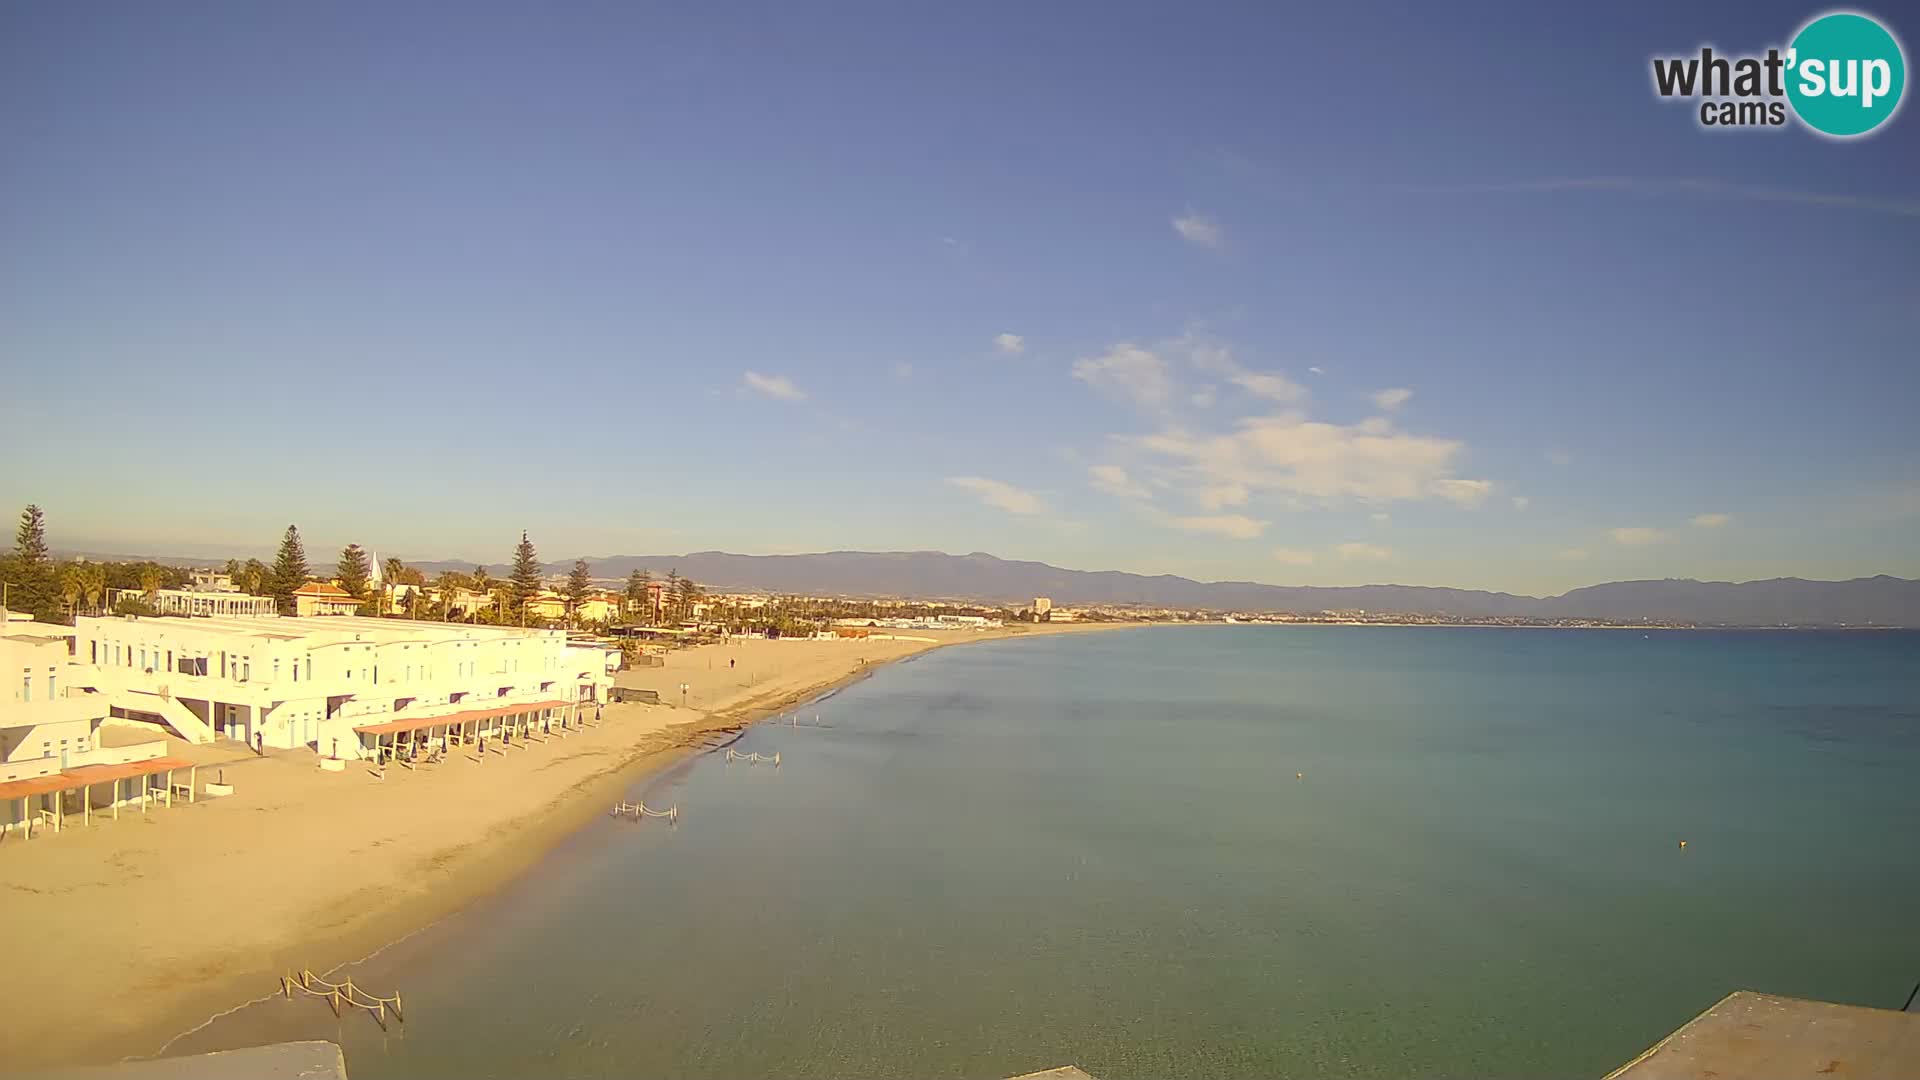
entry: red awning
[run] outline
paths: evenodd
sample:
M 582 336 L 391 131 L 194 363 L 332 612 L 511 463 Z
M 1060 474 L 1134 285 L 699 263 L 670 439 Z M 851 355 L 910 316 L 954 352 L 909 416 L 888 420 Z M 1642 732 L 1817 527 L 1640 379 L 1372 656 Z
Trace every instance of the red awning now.
M 575 703 L 562 700 L 552 700 L 540 702 L 516 704 L 435 716 L 416 717 L 354 727 L 356 733 L 383 735 L 401 733 L 445 725 L 455 726 L 474 721 L 486 720 L 519 713 L 566 706 Z
M 59 791 L 67 790 L 75 786 L 63 772 L 47 776 L 37 777 L 0 783 L 0 800 L 10 800 Z

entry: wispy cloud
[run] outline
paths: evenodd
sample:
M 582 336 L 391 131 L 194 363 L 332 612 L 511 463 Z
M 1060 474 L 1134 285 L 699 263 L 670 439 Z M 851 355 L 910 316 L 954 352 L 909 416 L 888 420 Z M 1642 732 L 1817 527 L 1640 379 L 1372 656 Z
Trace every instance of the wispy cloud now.
M 1217 401 L 1217 388 L 1209 384 L 1200 387 L 1189 396 L 1190 403 L 1199 409 L 1211 408 Z
M 973 493 L 986 505 L 1019 515 L 1034 515 L 1045 511 L 1044 503 L 1034 494 L 1009 484 L 989 478 L 973 476 L 949 477 L 947 482 L 951 485 Z
M 1223 230 L 1216 221 L 1189 209 L 1186 213 L 1171 220 L 1172 227 L 1184 240 L 1193 245 L 1210 249 L 1222 248 L 1225 239 Z
M 1590 552 L 1583 548 L 1568 548 L 1556 552 L 1553 558 L 1563 561 L 1580 561 L 1589 558 Z
M 1316 560 L 1314 551 L 1281 547 L 1273 550 L 1272 555 L 1275 560 L 1285 565 L 1296 566 L 1312 565 Z
M 1001 333 L 993 339 L 994 346 L 999 352 L 1009 355 L 1019 355 L 1025 352 L 1026 344 L 1023 336 L 1011 333 Z
M 1732 522 L 1732 517 L 1725 513 L 1703 513 L 1690 518 L 1690 524 L 1699 528 L 1720 528 Z
M 1386 561 L 1393 558 L 1393 551 L 1389 548 L 1380 545 L 1364 542 L 1355 541 L 1340 544 L 1334 549 L 1339 558 L 1345 561 Z
M 1667 178 L 1624 176 L 1590 176 L 1460 185 L 1397 185 L 1392 189 L 1411 194 L 1440 195 L 1469 195 L 1574 192 L 1616 192 L 1641 195 L 1702 197 L 1823 207 L 1905 217 L 1920 217 L 1920 200 L 1893 199 L 1738 184 L 1707 178 Z
M 1319 366 L 1311 366 L 1307 369 L 1310 374 L 1319 375 L 1324 374 L 1324 369 Z
M 1520 511 L 1526 510 L 1530 504 L 1530 499 L 1525 496 L 1512 496 L 1511 503 L 1514 509 Z
M 914 368 L 912 364 L 907 362 L 901 362 L 894 365 L 893 370 L 894 377 L 901 379 L 910 378 L 914 372 Z
M 1262 534 L 1268 526 L 1268 522 L 1237 514 L 1201 516 L 1177 516 L 1166 519 L 1171 526 L 1186 531 L 1212 534 L 1234 539 L 1253 539 Z
M 1391 523 L 1392 518 L 1390 513 L 1384 512 L 1375 512 L 1370 515 L 1370 520 L 1376 524 L 1387 524 Z
M 1571 464 L 1572 456 L 1564 450 L 1554 449 L 1547 452 L 1546 458 L 1550 464 L 1563 467 Z
M 1295 402 L 1306 395 L 1304 388 L 1281 375 L 1249 371 L 1241 371 L 1230 377 L 1232 382 L 1256 396 L 1283 403 Z
M 1662 542 L 1669 538 L 1668 534 L 1660 529 L 1648 527 L 1616 527 L 1608 531 L 1608 535 L 1614 543 L 1629 547 L 1645 546 Z
M 1105 354 L 1076 361 L 1072 370 L 1073 376 L 1095 387 L 1117 394 L 1145 407 L 1160 408 L 1173 396 L 1174 384 L 1166 364 L 1156 353 L 1129 343 L 1113 345 Z
M 1371 395 L 1372 402 L 1380 409 L 1391 412 L 1398 409 L 1408 401 L 1413 395 L 1413 391 L 1407 388 L 1398 387 L 1381 390 Z
M 807 394 L 796 386 L 788 377 L 781 375 L 769 375 L 747 370 L 743 375 L 742 382 L 747 389 L 763 395 L 779 399 L 796 401 L 807 399 Z
M 1470 507 L 1479 505 L 1493 491 L 1491 482 L 1483 480 L 1444 478 L 1434 482 L 1434 493 L 1440 497 L 1457 504 Z
M 1152 499 L 1152 492 L 1132 478 L 1122 466 L 1104 464 L 1091 466 L 1088 470 L 1093 487 L 1106 493 L 1129 499 Z

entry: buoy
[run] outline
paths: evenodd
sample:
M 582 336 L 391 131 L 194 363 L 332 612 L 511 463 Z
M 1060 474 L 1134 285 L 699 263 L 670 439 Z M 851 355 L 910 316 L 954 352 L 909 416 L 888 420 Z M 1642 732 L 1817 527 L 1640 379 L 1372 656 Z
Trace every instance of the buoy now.
M 1684 840 L 1680 840 L 1678 843 L 1679 849 L 1684 850 L 1687 846 L 1688 841 Z
M 1303 779 L 1303 772 L 1296 772 L 1296 779 L 1299 780 Z

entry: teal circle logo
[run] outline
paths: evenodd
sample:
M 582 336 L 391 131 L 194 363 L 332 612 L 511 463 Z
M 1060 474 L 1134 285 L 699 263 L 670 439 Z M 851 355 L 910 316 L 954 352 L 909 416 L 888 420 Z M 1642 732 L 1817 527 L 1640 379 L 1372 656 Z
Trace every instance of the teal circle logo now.
M 1904 56 L 1898 40 L 1876 20 L 1853 12 L 1835 12 L 1816 18 L 1800 30 L 1791 43 L 1788 54 L 1787 94 L 1795 112 L 1806 125 L 1825 135 L 1842 138 L 1864 135 L 1894 116 L 1902 99 L 1905 80 Z

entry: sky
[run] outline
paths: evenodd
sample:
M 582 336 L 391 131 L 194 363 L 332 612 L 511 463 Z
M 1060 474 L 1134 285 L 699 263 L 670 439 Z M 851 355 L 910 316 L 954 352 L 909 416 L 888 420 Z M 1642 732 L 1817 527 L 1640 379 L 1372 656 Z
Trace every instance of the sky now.
M 407 559 L 503 560 L 525 528 L 547 558 L 684 551 L 973 550 L 1073 567 L 1297 584 L 1412 583 L 1544 593 L 1617 578 L 1920 575 L 1920 118 L 1910 106 L 1869 139 L 1829 141 L 1800 128 L 1707 132 L 1688 105 L 1654 98 L 1650 56 L 1783 45 L 1819 8 L 1786 4 L 1431 5 L 849 4 L 13 4 L 0 12 L 0 506 L 43 505 L 56 549 L 195 555 L 266 554 L 293 521 L 320 563 L 349 540 Z

